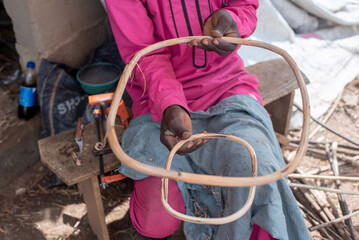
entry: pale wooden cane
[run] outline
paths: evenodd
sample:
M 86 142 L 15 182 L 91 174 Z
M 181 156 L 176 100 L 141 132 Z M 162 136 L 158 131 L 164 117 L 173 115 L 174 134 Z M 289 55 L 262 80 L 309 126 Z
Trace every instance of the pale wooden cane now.
M 222 39 L 231 43 L 250 46 L 254 46 L 266 49 L 281 55 L 287 62 L 291 68 L 295 76 L 301 93 L 303 109 L 303 126 L 298 149 L 296 154 L 291 161 L 287 165 L 271 174 L 263 176 L 249 177 L 212 176 L 200 174 L 196 174 L 170 170 L 152 166 L 142 163 L 128 156 L 123 150 L 120 145 L 114 128 L 117 109 L 121 100 L 125 87 L 131 75 L 133 69 L 137 64 L 138 60 L 144 55 L 161 48 L 178 44 L 189 42 L 194 39 L 200 40 L 204 38 L 210 38 L 207 36 L 195 36 L 172 39 L 156 43 L 140 50 L 126 66 L 119 82 L 111 105 L 107 123 L 108 141 L 115 156 L 125 165 L 139 172 L 149 175 L 181 181 L 189 183 L 217 186 L 232 187 L 246 187 L 264 185 L 278 180 L 286 176 L 294 171 L 303 157 L 306 151 L 308 143 L 308 138 L 310 114 L 308 95 L 303 78 L 295 62 L 287 52 L 280 48 L 270 44 L 258 41 L 236 38 L 229 38 L 225 37 Z M 192 140 L 193 136 L 188 140 Z
M 248 210 L 251 206 L 253 202 L 255 194 L 256 186 L 250 186 L 249 192 L 247 200 L 241 209 L 234 213 L 230 215 L 225 217 L 215 218 L 206 218 L 190 216 L 178 212 L 171 207 L 168 203 L 168 178 L 162 178 L 161 193 L 161 199 L 162 203 L 167 211 L 173 216 L 184 221 L 200 224 L 204 224 L 217 225 L 225 224 L 236 220 L 243 216 Z M 251 177 L 257 177 L 257 160 L 255 152 L 251 145 L 244 140 L 235 136 L 225 134 L 207 133 L 201 133 L 199 134 L 193 135 L 192 140 L 213 138 L 231 140 L 243 145 L 247 149 L 249 153 L 251 158 L 252 170 Z M 166 162 L 165 169 L 169 170 L 174 156 L 180 147 L 181 147 L 186 143 L 191 140 L 183 140 L 176 144 L 169 154 Z

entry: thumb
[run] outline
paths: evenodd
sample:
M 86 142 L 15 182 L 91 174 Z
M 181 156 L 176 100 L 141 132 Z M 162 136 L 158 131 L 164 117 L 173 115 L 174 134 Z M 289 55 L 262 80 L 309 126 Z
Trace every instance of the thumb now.
M 165 110 L 163 120 L 166 126 L 166 129 L 173 133 L 177 138 L 184 139 L 188 139 L 192 134 L 192 129 L 191 120 L 189 115 L 187 111 L 180 106 L 174 105 L 169 107 Z
M 182 133 L 181 137 L 181 141 L 182 140 L 188 139 L 191 135 L 191 134 L 187 129 Z
M 170 125 L 169 130 L 182 140 L 187 139 L 191 136 L 191 133 L 186 127 L 185 128 L 180 120 L 181 119 L 177 119 L 173 122 L 175 123 Z

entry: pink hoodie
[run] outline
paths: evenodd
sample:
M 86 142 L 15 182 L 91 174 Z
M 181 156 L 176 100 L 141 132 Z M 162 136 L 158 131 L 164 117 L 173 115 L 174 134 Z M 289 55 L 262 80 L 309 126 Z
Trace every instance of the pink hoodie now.
M 133 100 L 133 117 L 148 113 L 152 116 L 153 121 L 161 121 L 163 112 L 168 107 L 172 105 L 181 105 L 189 111 L 205 110 L 227 97 L 237 94 L 244 94 L 253 97 L 262 103 L 261 97 L 258 91 L 258 82 L 256 77 L 245 72 L 243 62 L 236 51 L 223 56 L 182 44 L 155 51 L 143 57 L 138 61 L 141 71 L 137 66 L 134 71 L 134 78 L 128 82 L 127 89 Z M 211 13 L 218 9 L 224 9 L 228 11 L 237 23 L 238 29 L 242 38 L 247 38 L 256 28 L 256 10 L 258 6 L 258 0 L 126 0 L 105 0 L 113 33 L 121 56 L 127 65 L 136 52 L 156 42 L 177 37 L 194 36 L 202 35 L 202 29 L 204 22 Z

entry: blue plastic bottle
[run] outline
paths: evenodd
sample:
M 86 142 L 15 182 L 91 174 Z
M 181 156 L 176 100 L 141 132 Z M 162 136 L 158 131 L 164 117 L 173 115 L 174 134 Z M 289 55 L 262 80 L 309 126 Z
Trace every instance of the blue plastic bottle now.
M 36 87 L 37 75 L 35 71 L 35 63 L 31 61 L 27 62 L 27 67 L 25 71 L 23 72 L 22 77 L 22 83 L 20 89 L 20 94 L 18 112 L 18 117 L 23 119 L 28 120 L 33 117 L 36 113 L 37 109 L 36 104 Z

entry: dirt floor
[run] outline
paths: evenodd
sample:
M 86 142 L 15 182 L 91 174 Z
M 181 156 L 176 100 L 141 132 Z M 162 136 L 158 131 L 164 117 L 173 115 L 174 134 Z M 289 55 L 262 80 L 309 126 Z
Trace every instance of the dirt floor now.
M 50 182 L 50 173 L 40 162 L 30 169 L 22 176 L 17 179 L 0 191 L 0 239 L 9 240 L 34 240 L 72 239 L 85 240 L 96 239 L 96 237 L 92 232 L 88 221 L 86 207 L 80 194 L 79 194 L 76 186 L 70 187 L 62 185 L 47 189 Z M 126 179 L 119 182 L 113 183 L 105 190 L 101 189 L 106 218 L 106 222 L 110 235 L 110 239 L 140 239 L 138 234 L 133 227 L 129 215 L 129 199 L 133 184 L 132 180 Z M 170 239 L 175 240 L 184 239 L 183 233 L 179 231 Z

